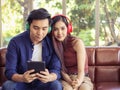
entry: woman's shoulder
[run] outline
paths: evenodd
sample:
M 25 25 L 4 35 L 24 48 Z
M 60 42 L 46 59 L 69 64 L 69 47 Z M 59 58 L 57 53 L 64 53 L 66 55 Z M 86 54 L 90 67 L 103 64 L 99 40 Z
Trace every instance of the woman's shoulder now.
M 75 51 L 78 51 L 82 49 L 80 48 L 84 48 L 84 44 L 82 40 L 83 39 L 81 39 L 78 37 L 74 37 L 76 36 L 72 37 L 72 46 Z
M 72 44 L 73 46 L 77 44 L 83 43 L 82 39 L 78 37 L 74 36 L 72 42 Z

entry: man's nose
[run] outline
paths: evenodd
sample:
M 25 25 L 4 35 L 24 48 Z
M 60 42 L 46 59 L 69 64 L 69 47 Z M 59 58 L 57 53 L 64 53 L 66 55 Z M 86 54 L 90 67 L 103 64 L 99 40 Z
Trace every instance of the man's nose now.
M 39 29 L 37 32 L 37 34 L 40 34 L 38 35 L 42 34 L 43 30 L 42 32 L 42 29 Z

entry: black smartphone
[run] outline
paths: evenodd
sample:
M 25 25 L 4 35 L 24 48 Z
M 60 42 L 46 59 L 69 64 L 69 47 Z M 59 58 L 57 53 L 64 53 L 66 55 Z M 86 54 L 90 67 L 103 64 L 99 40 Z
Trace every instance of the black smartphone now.
M 27 66 L 28 70 L 35 69 L 35 72 L 33 73 L 40 73 L 40 71 L 45 71 L 45 62 L 41 61 L 27 61 Z

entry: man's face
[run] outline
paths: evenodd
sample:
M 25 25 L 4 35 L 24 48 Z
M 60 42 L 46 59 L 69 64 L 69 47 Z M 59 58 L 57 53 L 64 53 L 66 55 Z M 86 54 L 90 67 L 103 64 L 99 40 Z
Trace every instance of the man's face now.
M 48 19 L 43 19 L 41 20 L 33 20 L 31 24 L 30 25 L 30 37 L 33 43 L 36 44 L 40 43 L 44 38 L 47 34 L 48 33 L 49 23 Z

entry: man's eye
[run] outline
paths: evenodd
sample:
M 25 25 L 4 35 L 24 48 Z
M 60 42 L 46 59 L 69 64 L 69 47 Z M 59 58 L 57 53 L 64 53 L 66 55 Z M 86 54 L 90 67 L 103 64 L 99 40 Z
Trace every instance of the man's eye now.
M 48 30 L 48 28 L 43 28 L 43 30 Z
M 32 27 L 36 30 L 38 30 L 40 28 L 38 27 Z

